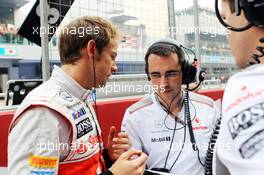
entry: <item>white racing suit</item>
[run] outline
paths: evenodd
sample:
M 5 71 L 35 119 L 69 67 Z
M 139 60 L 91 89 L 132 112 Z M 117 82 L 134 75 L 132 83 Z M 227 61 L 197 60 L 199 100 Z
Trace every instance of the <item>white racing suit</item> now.
M 10 131 L 8 139 L 8 174 L 12 175 L 87 175 L 100 174 L 104 162 L 99 160 L 101 156 L 100 148 L 103 148 L 101 136 L 101 132 L 94 110 L 90 103 L 86 99 L 90 92 L 83 88 L 60 68 L 55 66 L 54 70 L 50 79 L 32 91 L 25 99 L 19 107 L 15 114 L 14 118 L 10 127 Z

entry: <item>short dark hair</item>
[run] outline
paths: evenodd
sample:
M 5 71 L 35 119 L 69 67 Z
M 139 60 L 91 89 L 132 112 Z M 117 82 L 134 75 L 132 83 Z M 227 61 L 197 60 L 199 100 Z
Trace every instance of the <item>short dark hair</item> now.
M 63 64 L 71 64 L 75 62 L 79 59 L 81 55 L 81 51 L 87 44 L 90 40 L 94 40 L 99 54 L 102 52 L 104 47 L 109 44 L 110 40 L 119 38 L 119 34 L 116 27 L 108 21 L 100 17 L 90 16 L 84 16 L 76 19 L 66 26 L 62 28 L 59 39 L 59 50 L 61 62 Z
M 153 43 L 148 49 L 145 55 L 145 71 L 148 76 L 149 72 L 149 65 L 148 61 L 150 54 L 154 54 L 160 56 L 168 56 L 174 53 L 176 53 L 178 55 L 180 67 L 181 66 L 182 68 L 185 60 L 183 50 L 178 46 L 172 44 L 166 43 Z

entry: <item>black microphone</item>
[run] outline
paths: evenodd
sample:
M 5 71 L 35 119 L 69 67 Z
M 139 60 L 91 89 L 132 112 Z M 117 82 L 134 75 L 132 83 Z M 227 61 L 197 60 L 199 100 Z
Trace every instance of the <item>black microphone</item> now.
M 200 82 L 204 81 L 204 80 L 206 76 L 206 72 L 204 71 L 200 71 L 199 76 L 199 80 Z
M 199 75 L 198 79 L 199 77 L 199 82 L 194 88 L 190 89 L 187 90 L 192 91 L 196 89 L 201 85 L 202 81 L 204 81 L 204 80 L 206 76 L 206 72 L 204 71 L 200 71 Z

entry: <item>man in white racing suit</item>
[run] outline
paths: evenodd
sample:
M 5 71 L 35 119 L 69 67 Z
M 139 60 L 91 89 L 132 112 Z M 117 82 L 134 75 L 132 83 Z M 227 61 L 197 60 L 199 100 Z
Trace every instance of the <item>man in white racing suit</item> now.
M 141 150 L 149 156 L 147 167 L 149 169 L 166 172 L 179 175 L 201 175 L 204 171 L 202 166 L 208 146 L 209 139 L 216 121 L 219 116 L 219 113 L 213 100 L 205 96 L 190 92 L 189 99 L 190 117 L 195 140 L 199 149 L 199 153 L 193 150 L 189 131 L 187 124 L 187 117 L 185 114 L 185 108 L 183 103 L 183 99 L 186 93 L 182 91 L 183 75 L 187 76 L 184 69 L 186 69 L 183 52 L 174 39 L 165 39 L 152 44 L 149 48 L 145 56 L 146 68 L 146 72 L 153 86 L 156 91 L 144 98 L 127 109 L 123 120 L 121 130 L 126 132 L 129 136 L 133 148 Z
M 264 58 L 264 37 L 264 0 L 255 0 L 251 1 L 247 0 L 220 0 L 219 4 L 216 8 L 218 18 L 222 24 L 231 30 L 228 36 L 230 47 L 237 64 L 242 71 L 234 75 L 229 79 L 225 89 L 222 108 L 222 121 L 214 155 L 213 168 L 214 174 L 219 175 L 259 175 L 264 173 L 264 165 L 262 161 L 264 154 L 264 64 L 263 66 Z M 219 1 L 216 1 L 217 6 Z
M 130 145 L 127 135 L 123 133 L 115 133 L 115 128 L 111 127 L 108 139 L 107 151 L 104 150 L 102 141 L 101 130 L 95 113 L 91 104 L 88 100 L 91 89 L 95 87 L 99 87 L 104 85 L 111 74 L 117 70 L 116 62 L 118 33 L 116 29 L 110 22 L 98 17 L 90 17 L 86 16 L 77 19 L 68 24 L 60 34 L 59 45 L 60 56 L 62 64 L 61 68 L 55 66 L 51 78 L 30 93 L 21 104 L 16 112 L 10 127 L 10 131 L 8 139 L 8 175 L 70 175 L 74 174 L 81 175 L 93 175 L 98 174 L 107 175 L 125 175 L 129 173 L 137 175 L 141 174 L 144 170 L 147 156 L 139 150 L 130 150 Z M 82 34 L 71 32 L 81 27 L 91 31 Z

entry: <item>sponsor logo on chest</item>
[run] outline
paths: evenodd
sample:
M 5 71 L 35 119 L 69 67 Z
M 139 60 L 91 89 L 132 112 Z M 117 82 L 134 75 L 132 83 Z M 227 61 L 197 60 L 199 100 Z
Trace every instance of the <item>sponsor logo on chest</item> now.
M 193 122 L 194 126 L 192 127 L 194 131 L 195 130 L 206 130 L 209 128 L 207 126 L 202 123 L 200 118 L 196 117 L 195 118 Z
M 72 102 L 73 100 L 72 96 L 70 95 L 71 94 L 63 90 L 60 90 L 59 94 L 60 98 L 61 96 L 63 100 L 64 98 L 65 101 Z
M 82 115 L 83 117 L 86 113 L 85 109 L 84 108 L 83 106 L 82 108 L 81 108 L 74 112 L 72 114 L 73 119 L 75 120 L 81 117 Z
M 255 124 L 260 120 L 263 120 L 264 118 L 264 104 L 262 101 L 262 103 L 252 106 L 243 111 L 231 118 L 228 122 L 228 127 L 231 135 L 234 140 L 240 132 L 249 128 Z
M 77 139 L 85 135 L 94 129 L 93 128 L 93 127 L 89 118 L 85 118 L 85 119 L 81 121 L 76 124 L 77 134 Z
M 157 137 L 151 138 L 151 142 L 153 143 L 162 142 L 167 142 L 171 141 L 171 140 L 170 136 L 165 136 L 167 137 Z
M 82 104 L 80 101 L 77 102 L 66 106 L 66 108 L 70 110 L 76 108 Z
M 264 145 L 264 130 L 260 130 L 253 135 L 247 140 L 243 143 L 239 149 L 240 154 L 243 159 L 249 159 L 255 155 L 262 149 L 263 149 Z

